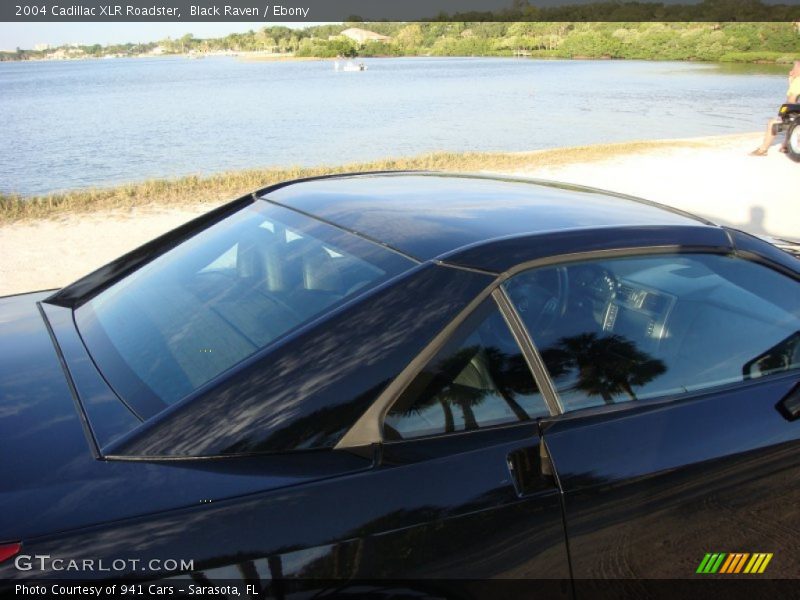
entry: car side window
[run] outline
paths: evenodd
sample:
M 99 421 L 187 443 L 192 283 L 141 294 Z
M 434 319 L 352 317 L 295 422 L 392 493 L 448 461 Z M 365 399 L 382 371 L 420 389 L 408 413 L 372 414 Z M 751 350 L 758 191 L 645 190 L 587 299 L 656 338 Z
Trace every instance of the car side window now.
M 566 411 L 591 406 L 683 394 L 800 368 L 800 283 L 767 267 L 732 256 L 705 254 L 675 254 L 590 261 L 530 270 L 507 281 L 503 286 L 528 330 L 555 385 Z
M 389 411 L 384 422 L 384 439 L 397 440 L 472 430 L 497 425 L 524 421 L 549 414 L 532 376 L 527 363 L 493 299 L 489 298 L 464 322 L 402 394 Z

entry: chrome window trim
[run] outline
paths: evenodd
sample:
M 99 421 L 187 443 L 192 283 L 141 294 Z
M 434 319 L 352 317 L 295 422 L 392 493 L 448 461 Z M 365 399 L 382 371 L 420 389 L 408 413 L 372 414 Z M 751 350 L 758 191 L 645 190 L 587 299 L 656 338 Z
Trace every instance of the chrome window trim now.
M 509 279 L 521 273 L 532 269 L 544 267 L 566 265 L 570 263 L 626 257 L 634 257 L 674 253 L 675 254 L 700 253 L 715 254 L 730 254 L 734 252 L 729 248 L 705 246 L 701 247 L 673 245 L 652 246 L 614 249 L 595 250 L 551 256 L 520 263 L 499 275 L 496 284 L 500 285 Z
M 360 447 L 383 442 L 382 427 L 385 416 L 391 406 L 424 367 L 443 346 L 459 326 L 491 294 L 494 300 L 522 351 L 533 377 L 545 399 L 552 416 L 565 415 L 560 398 L 530 334 L 522 323 L 517 312 L 502 286 L 507 280 L 520 273 L 537 268 L 594 260 L 666 254 L 706 254 L 737 255 L 733 248 L 710 246 L 666 245 L 595 250 L 551 256 L 520 263 L 500 274 L 485 271 L 443 261 L 435 261 L 439 266 L 496 275 L 496 279 L 471 301 L 400 373 L 351 427 L 333 448 L 340 449 Z M 522 343 L 516 335 L 521 335 Z M 515 332 L 516 325 L 520 329 Z
M 551 416 L 557 416 L 564 413 L 564 408 L 554 384 L 536 347 L 529 333 L 523 323 L 517 311 L 502 285 L 498 285 L 493 292 L 493 296 L 503 317 L 522 352 L 530 371 L 547 406 Z
M 403 370 L 388 386 L 339 441 L 333 449 L 353 448 L 383 442 L 383 423 L 389 409 L 435 355 L 447 342 L 461 325 L 490 295 L 525 359 L 532 377 L 540 390 L 551 417 L 562 413 L 557 395 L 541 360 L 517 314 L 501 287 L 502 278 L 498 277 L 469 303 Z M 445 268 L 462 268 L 444 263 L 438 263 Z M 517 424 L 509 423 L 501 425 Z
M 357 447 L 383 442 L 382 426 L 388 410 L 434 356 L 446 343 L 456 330 L 493 291 L 496 287 L 496 281 L 493 281 L 483 290 L 447 325 L 427 345 L 388 385 L 372 404 L 350 428 L 334 447 L 334 449 L 341 449 Z M 442 264 L 443 267 L 454 268 L 449 265 Z

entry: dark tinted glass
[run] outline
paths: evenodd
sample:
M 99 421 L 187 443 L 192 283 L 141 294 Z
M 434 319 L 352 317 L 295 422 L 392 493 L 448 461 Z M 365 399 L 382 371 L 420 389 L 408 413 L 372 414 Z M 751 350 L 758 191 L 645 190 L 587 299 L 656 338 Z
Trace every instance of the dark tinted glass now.
M 681 254 L 595 261 L 531 270 L 512 279 L 504 285 L 529 331 L 555 383 L 566 410 L 607 403 L 648 399 L 689 392 L 800 368 L 800 283 L 763 266 L 730 256 Z
M 348 299 L 413 266 L 412 262 L 386 249 L 289 210 L 260 201 L 218 223 L 156 259 L 103 292 L 77 311 L 78 325 L 96 362 L 114 387 L 147 415 L 192 393 L 208 381 L 297 327 L 327 312 Z
M 384 437 L 388 440 L 404 439 L 476 429 L 494 425 L 523 421 L 549 413 L 517 344 L 493 301 L 489 299 L 471 315 L 404 392 L 386 416 L 384 424 Z

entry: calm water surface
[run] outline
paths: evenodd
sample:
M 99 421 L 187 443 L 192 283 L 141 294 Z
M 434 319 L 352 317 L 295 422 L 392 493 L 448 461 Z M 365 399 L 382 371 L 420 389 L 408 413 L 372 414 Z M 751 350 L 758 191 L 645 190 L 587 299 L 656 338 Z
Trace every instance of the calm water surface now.
M 331 61 L 285 62 L 248 62 L 220 57 L 194 61 L 183 58 L 124 59 L 0 64 L 0 191 L 33 194 L 63 189 L 107 185 L 136 180 L 257 167 L 331 164 L 419 154 L 430 151 L 518 151 L 627 140 L 714 135 L 760 130 L 782 100 L 786 85 L 786 68 L 634 61 L 540 61 L 520 59 L 455 59 L 409 58 L 366 60 L 367 72 L 335 72 Z

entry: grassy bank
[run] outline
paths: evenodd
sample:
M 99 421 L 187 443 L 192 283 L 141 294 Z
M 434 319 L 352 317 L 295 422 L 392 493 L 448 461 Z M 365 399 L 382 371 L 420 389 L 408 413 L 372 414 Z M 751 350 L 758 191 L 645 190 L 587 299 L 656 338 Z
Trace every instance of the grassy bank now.
M 383 170 L 431 170 L 461 172 L 495 171 L 514 172 L 564 164 L 577 161 L 584 162 L 631 154 L 662 147 L 698 147 L 708 143 L 701 140 L 666 140 L 606 144 L 520 153 L 432 153 L 409 158 L 388 159 L 370 162 L 308 168 L 259 169 L 227 172 L 204 177 L 192 176 L 170 179 L 144 181 L 115 187 L 86 189 L 31 197 L 16 195 L 0 194 L 0 224 L 29 219 L 56 218 L 68 214 L 147 207 L 174 207 L 206 203 L 217 204 L 279 181 L 336 173 Z

